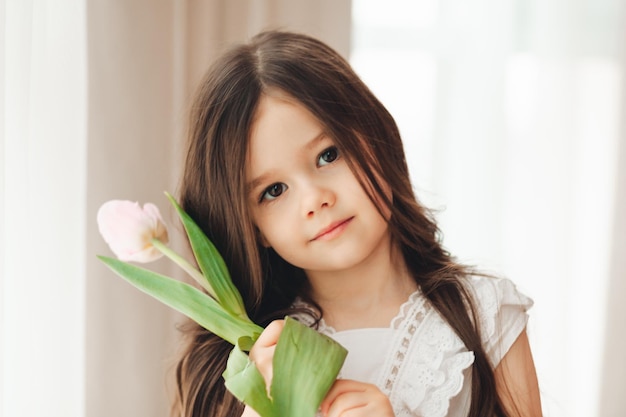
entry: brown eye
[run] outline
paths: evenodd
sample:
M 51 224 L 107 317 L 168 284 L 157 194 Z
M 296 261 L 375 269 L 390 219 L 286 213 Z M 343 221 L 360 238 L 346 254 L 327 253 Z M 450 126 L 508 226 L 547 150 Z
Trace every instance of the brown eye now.
M 318 159 L 318 165 L 321 166 L 329 164 L 333 162 L 338 158 L 339 154 L 339 152 L 335 145 L 324 150 L 320 155 Z
M 261 196 L 261 201 L 266 200 L 272 200 L 280 196 L 287 188 L 286 184 L 280 183 L 274 183 L 265 189 Z

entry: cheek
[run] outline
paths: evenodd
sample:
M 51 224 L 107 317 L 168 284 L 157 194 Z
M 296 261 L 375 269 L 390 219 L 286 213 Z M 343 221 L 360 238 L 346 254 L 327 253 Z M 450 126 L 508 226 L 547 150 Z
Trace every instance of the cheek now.
M 281 221 L 281 216 L 278 216 L 270 214 L 264 214 L 253 217 L 259 243 L 265 247 L 274 247 L 281 244 L 280 243 L 283 239 L 280 232 L 287 228 L 288 228 L 284 220 L 284 216 L 282 217 L 283 221 Z
M 264 247 L 268 247 L 270 246 L 265 233 L 263 224 L 262 219 L 257 211 L 253 205 L 253 203 L 249 203 L 249 208 L 248 206 L 250 218 L 252 222 L 252 228 L 253 226 L 255 236 L 256 236 L 257 243 Z
M 382 190 L 382 194 L 377 192 L 374 186 L 362 172 L 360 175 L 360 181 L 356 180 L 361 194 L 371 202 L 376 208 L 380 208 L 380 211 L 387 222 L 390 218 L 391 214 L 391 206 L 393 202 L 393 191 L 390 185 L 385 181 L 384 181 L 380 175 L 375 174 L 378 183 Z

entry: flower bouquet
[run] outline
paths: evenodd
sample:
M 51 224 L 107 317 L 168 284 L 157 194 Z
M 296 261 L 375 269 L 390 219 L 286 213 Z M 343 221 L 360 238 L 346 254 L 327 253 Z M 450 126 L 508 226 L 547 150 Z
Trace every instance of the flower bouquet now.
M 172 196 L 166 193 L 184 227 L 196 261 L 197 267 L 168 247 L 168 232 L 156 205 L 148 203 L 142 208 L 139 204 L 128 201 L 113 200 L 103 204 L 98 213 L 99 231 L 117 258 L 97 256 L 112 270 L 134 286 L 192 319 L 205 328 L 233 345 L 223 377 L 227 389 L 238 399 L 251 407 L 262 417 L 314 417 L 321 402 L 335 380 L 348 352 L 343 347 L 331 339 L 289 317 L 286 318 L 285 325 L 277 344 L 273 361 L 273 377 L 269 389 L 263 377 L 247 354 L 263 330 L 248 317 L 240 293 L 234 285 L 222 257 L 212 243 Z M 150 262 L 166 255 L 191 276 L 205 291 L 188 284 L 134 265 L 128 262 Z

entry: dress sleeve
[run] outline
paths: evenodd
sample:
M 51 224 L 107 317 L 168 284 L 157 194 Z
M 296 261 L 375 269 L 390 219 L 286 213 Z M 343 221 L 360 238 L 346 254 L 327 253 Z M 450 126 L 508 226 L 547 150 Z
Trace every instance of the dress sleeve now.
M 475 300 L 480 323 L 481 336 L 484 348 L 492 366 L 496 367 L 525 328 L 528 320 L 527 312 L 533 305 L 533 300 L 517 290 L 513 282 L 505 278 L 496 278 L 475 276 L 470 279 L 471 287 Z

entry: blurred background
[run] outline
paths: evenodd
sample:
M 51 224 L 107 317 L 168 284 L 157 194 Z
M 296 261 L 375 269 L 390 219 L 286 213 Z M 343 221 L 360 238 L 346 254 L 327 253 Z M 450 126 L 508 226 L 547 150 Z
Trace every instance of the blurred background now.
M 189 103 L 201 75 L 216 54 L 266 28 L 293 29 L 319 37 L 343 54 L 392 113 L 400 126 L 416 191 L 422 201 L 437 211 L 446 247 L 461 260 L 514 280 L 520 289 L 535 300 L 528 328 L 535 357 L 545 417 L 626 416 L 626 281 L 626 148 L 625 101 L 626 3 L 617 0 L 93 0 L 1 0 L 0 5 L 0 166 L 0 417 L 93 417 L 168 416 L 172 388 L 171 379 L 181 317 L 113 275 L 94 256 L 110 253 L 96 230 L 95 214 L 101 203 L 113 198 L 157 203 L 173 222 L 163 191 L 177 192 Z M 168 274 L 178 273 L 164 260 L 155 267 Z

